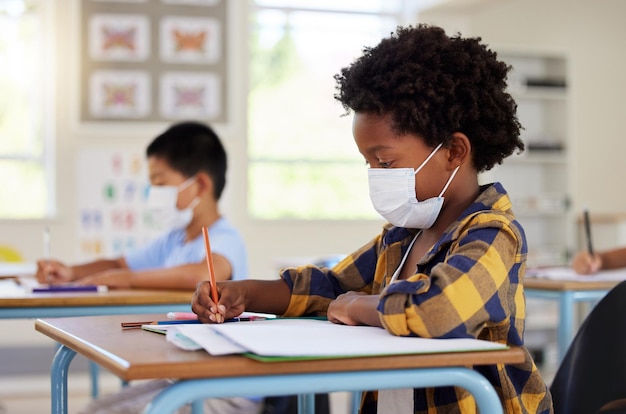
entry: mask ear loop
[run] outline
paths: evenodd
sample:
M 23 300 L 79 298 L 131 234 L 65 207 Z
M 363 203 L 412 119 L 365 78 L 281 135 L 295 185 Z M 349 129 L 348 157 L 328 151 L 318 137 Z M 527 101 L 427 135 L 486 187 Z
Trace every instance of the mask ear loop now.
M 199 204 L 201 200 L 199 197 L 195 197 L 186 209 L 190 209 L 191 210 L 195 209 Z
M 440 148 L 441 148 L 442 144 L 441 142 L 429 155 L 419 167 L 415 170 L 414 175 L 416 175 L 426 164 L 435 154 Z
M 195 181 L 196 177 L 195 175 L 190 177 L 182 183 L 177 186 L 178 192 L 185 190 L 187 188 Z
M 460 165 L 456 167 L 451 176 L 447 182 L 443 189 L 439 195 L 439 197 L 443 197 L 442 196 L 447 189 L 453 179 L 458 171 L 460 167 Z
M 178 193 L 185 190 L 187 188 L 196 180 L 196 176 L 195 175 L 190 177 L 182 183 L 177 186 L 177 189 Z M 185 209 L 190 209 L 192 210 L 200 203 L 200 199 L 196 196 L 192 201 Z

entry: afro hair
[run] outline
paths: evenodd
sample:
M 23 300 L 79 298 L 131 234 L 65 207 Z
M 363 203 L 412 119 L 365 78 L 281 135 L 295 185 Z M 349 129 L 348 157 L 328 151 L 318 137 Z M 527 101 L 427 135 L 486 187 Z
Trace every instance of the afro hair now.
M 335 75 L 337 93 L 335 97 L 347 111 L 369 113 L 391 117 L 394 131 L 400 134 L 414 134 L 421 137 L 429 145 L 433 147 L 441 143 L 445 144 L 454 132 L 461 132 L 468 137 L 472 145 L 472 162 L 478 172 L 488 170 L 518 149 L 518 153 L 524 150 L 524 144 L 519 138 L 521 127 L 516 114 L 517 105 L 506 89 L 510 66 L 498 60 L 496 54 L 481 43 L 481 38 L 463 38 L 458 34 L 450 37 L 439 27 L 421 24 L 417 26 L 401 27 L 374 47 L 365 47 L 362 56 Z

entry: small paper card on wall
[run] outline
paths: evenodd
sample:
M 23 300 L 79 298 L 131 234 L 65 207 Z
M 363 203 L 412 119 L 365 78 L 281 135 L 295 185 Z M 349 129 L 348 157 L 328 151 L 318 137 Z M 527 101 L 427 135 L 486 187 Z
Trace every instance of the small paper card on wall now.
M 150 34 L 149 21 L 147 17 L 142 15 L 122 14 L 98 14 L 91 17 L 89 24 L 89 29 L 90 55 L 92 59 L 103 61 L 141 61 L 146 59 L 150 53 Z
M 160 80 L 161 106 L 160 111 L 163 118 L 186 119 L 200 118 L 212 120 L 221 114 L 221 109 L 220 82 L 217 75 L 209 73 L 170 72 L 163 75 Z
M 92 72 L 90 79 L 90 115 L 100 118 L 140 118 L 149 113 L 151 108 L 150 75 L 143 71 L 124 71 L 102 70 Z
M 161 58 L 164 62 L 175 63 L 187 63 L 212 64 L 221 59 L 221 53 L 220 46 L 222 42 L 221 37 L 221 24 L 217 19 L 211 18 L 179 17 L 165 17 L 161 19 L 160 28 L 160 54 Z

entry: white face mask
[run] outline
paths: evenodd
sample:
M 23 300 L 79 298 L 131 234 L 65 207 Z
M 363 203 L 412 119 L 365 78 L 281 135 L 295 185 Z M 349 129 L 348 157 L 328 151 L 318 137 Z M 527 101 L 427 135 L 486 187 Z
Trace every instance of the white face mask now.
M 394 225 L 400 227 L 422 229 L 430 228 L 438 217 L 444 201 L 443 195 L 457 172 L 460 166 L 455 169 L 438 197 L 434 197 L 421 201 L 417 201 L 415 190 L 415 176 L 440 148 L 442 144 L 439 144 L 416 170 L 409 168 L 369 168 L 368 174 L 370 197 L 374 207 L 381 216 Z
M 184 228 L 190 223 L 193 217 L 193 209 L 200 203 L 200 198 L 195 197 L 187 207 L 181 210 L 176 207 L 178 195 L 179 192 L 187 188 L 195 181 L 195 177 L 191 177 L 177 186 L 150 186 L 147 199 L 147 207 L 152 216 L 152 220 L 160 227 L 167 229 Z

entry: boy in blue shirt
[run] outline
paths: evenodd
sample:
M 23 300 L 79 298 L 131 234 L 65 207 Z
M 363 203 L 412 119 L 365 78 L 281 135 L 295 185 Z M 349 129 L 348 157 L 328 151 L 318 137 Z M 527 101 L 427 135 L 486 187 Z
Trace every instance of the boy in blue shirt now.
M 153 140 L 146 150 L 151 186 L 147 203 L 153 209 L 157 219 L 171 229 L 156 239 L 120 258 L 99 260 L 71 267 L 57 261 L 42 260 L 38 262 L 38 281 L 52 283 L 73 282 L 104 285 L 114 288 L 138 288 L 193 289 L 200 281 L 209 279 L 202 228 L 208 226 L 216 280 L 239 280 L 247 278 L 247 256 L 244 242 L 238 231 L 221 215 L 217 205 L 226 183 L 227 156 L 219 138 L 209 126 L 195 122 L 184 122 L 172 126 Z M 104 396 L 91 402 L 82 412 L 91 414 L 102 413 L 141 413 L 158 392 L 171 384 L 171 380 L 154 380 L 127 387 L 119 392 Z M 260 410 L 261 399 L 236 398 L 210 398 L 204 401 L 204 412 L 211 414 L 255 414 Z
M 106 285 L 112 288 L 138 288 L 193 289 L 199 281 L 208 280 L 208 271 L 201 227 L 209 227 L 216 280 L 238 280 L 246 278 L 248 272 L 246 247 L 238 231 L 221 214 L 217 205 L 226 183 L 227 157 L 223 146 L 215 132 L 209 126 L 195 122 L 184 122 L 172 126 L 153 140 L 146 149 L 151 186 L 148 197 L 148 205 L 154 209 L 155 218 L 170 228 L 167 232 L 123 257 L 99 260 L 79 265 L 69 266 L 54 260 L 38 260 L 37 278 L 40 282 L 53 283 L 74 282 L 88 284 Z

